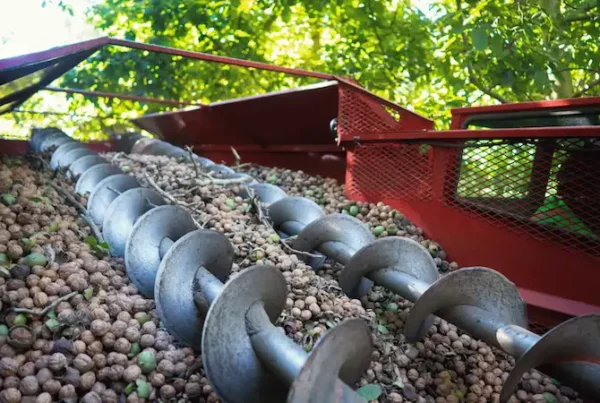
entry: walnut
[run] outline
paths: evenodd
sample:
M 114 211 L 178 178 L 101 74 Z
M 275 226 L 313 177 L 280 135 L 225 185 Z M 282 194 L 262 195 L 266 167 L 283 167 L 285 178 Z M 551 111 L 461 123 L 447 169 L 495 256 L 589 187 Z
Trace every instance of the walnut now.
M 13 358 L 9 357 L 5 357 L 1 359 L 0 360 L 0 376 L 5 377 L 12 376 L 16 375 L 19 368 L 19 364 L 18 361 Z
M 0 400 L 4 403 L 19 403 L 21 400 L 21 393 L 18 389 L 14 388 L 9 388 L 0 392 Z
M 29 396 L 36 395 L 39 390 L 39 384 L 38 380 L 35 376 L 31 375 L 24 377 L 21 381 L 20 388 L 20 392 L 24 395 Z
M 131 343 L 126 339 L 122 337 L 118 339 L 117 339 L 113 347 L 114 350 L 121 353 L 126 354 L 130 352 L 131 348 Z
M 123 373 L 123 379 L 127 382 L 133 382 L 141 376 L 142 372 L 139 366 L 135 365 L 129 365 L 131 366 L 127 367 Z
M 85 391 L 89 391 L 95 383 L 96 381 L 96 377 L 95 373 L 90 371 L 83 374 L 80 378 L 80 388 Z
M 55 372 L 61 371 L 63 369 L 67 366 L 67 359 L 64 354 L 60 353 L 55 353 L 50 356 L 50 358 L 48 362 L 48 368 Z

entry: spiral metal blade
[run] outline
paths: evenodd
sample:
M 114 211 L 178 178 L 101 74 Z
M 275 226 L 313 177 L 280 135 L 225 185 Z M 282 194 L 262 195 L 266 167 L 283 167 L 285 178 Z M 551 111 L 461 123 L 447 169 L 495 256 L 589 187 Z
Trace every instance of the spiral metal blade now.
M 595 388 L 595 395 L 600 397 L 600 314 L 589 314 L 568 320 L 550 330 L 521 357 L 517 361 L 513 369 L 504 384 L 500 398 L 503 403 L 509 400 L 523 374 L 531 369 L 545 364 L 566 363 L 573 367 L 581 363 L 585 370 L 598 375 L 596 385 L 583 385 L 586 389 Z M 573 382 L 577 383 L 577 378 L 571 378 Z
M 87 148 L 77 148 L 68 152 L 60 159 L 59 164 L 60 167 L 65 167 L 70 168 L 71 165 L 79 159 L 86 156 L 93 155 L 97 155 L 96 152 Z
M 75 188 L 75 192 L 82 195 L 93 192 L 93 190 L 104 178 L 122 173 L 122 171 L 117 167 L 108 163 L 104 163 L 93 166 L 84 172 L 77 181 Z
M 397 237 L 386 237 L 375 241 L 359 250 L 345 266 L 342 270 L 339 277 L 339 283 L 344 292 L 353 298 L 359 298 L 366 295 L 373 282 L 365 277 L 371 272 L 384 269 L 400 271 L 430 284 L 436 281 L 439 277 L 437 267 L 429 252 L 418 243 L 410 239 Z
M 39 150 L 43 152 L 48 150 L 53 147 L 59 147 L 64 144 L 68 143 L 75 142 L 73 139 L 61 133 L 54 133 L 47 136 L 40 144 Z
M 71 164 L 66 174 L 71 178 L 77 178 L 93 166 L 107 163 L 107 161 L 102 157 L 98 155 L 90 155 L 81 157 Z
M 49 164 L 51 168 L 55 170 L 60 167 L 64 167 L 63 159 L 67 153 L 76 149 L 85 149 L 86 146 L 78 142 L 72 141 L 64 144 L 57 148 L 52 155 L 51 159 Z
M 166 329 L 179 340 L 199 350 L 201 346 L 202 327 L 208 310 L 208 306 L 200 313 L 195 303 L 194 295 L 197 289 L 196 280 L 196 274 L 198 267 L 202 266 L 223 282 L 228 278 L 233 262 L 234 253 L 232 245 L 226 237 L 218 232 L 199 229 L 185 235 L 175 242 L 164 257 L 157 272 L 154 292 L 157 309 Z
M 138 219 L 133 228 L 127 241 L 125 252 L 125 262 L 129 278 L 145 297 L 154 297 L 155 278 L 162 259 L 159 249 L 162 242 L 166 239 L 175 242 L 184 235 L 196 229 L 196 226 L 192 218 L 186 210 L 179 206 L 165 205 L 150 210 Z
M 89 214 L 95 223 L 99 225 L 103 223 L 105 216 L 105 214 L 111 203 L 123 192 L 130 189 L 135 188 L 140 186 L 136 179 L 132 176 L 127 174 L 118 174 L 116 175 L 112 175 L 100 181 L 96 187 L 92 191 L 88 200 L 87 208 Z
M 351 255 L 363 247 L 374 241 L 375 237 L 365 225 L 357 219 L 351 216 L 342 214 L 333 214 L 324 217 L 312 222 L 301 231 L 294 242 L 294 248 L 299 251 L 310 252 L 319 249 L 325 242 L 337 242 L 343 244 L 346 255 Z M 298 257 L 314 268 L 318 268 L 322 264 L 322 260 L 305 255 L 301 255 Z M 327 256 L 333 259 L 345 263 L 339 256 Z
M 154 207 L 165 204 L 165 201 L 159 193 L 151 189 L 145 188 L 136 188 L 125 191 L 111 203 L 106 212 L 102 227 L 103 233 L 105 240 L 111 248 L 111 255 L 123 257 L 125 252 L 125 247 L 127 239 L 137 219 Z
M 302 228 L 319 219 L 325 216 L 323 209 L 316 203 L 306 198 L 300 197 L 287 197 L 275 202 L 269 206 L 267 213 L 275 229 L 278 230 L 287 222 L 300 223 Z M 292 234 L 285 234 L 289 236 L 297 235 L 297 233 Z
M 453 272 L 441 278 L 429 287 L 415 303 L 407 319 L 404 330 L 405 336 L 409 342 L 415 342 L 423 338 L 429 329 L 433 314 L 443 309 L 467 305 L 482 309 L 499 322 L 506 324 L 512 324 L 526 328 L 528 324 L 526 312 L 526 305 L 514 284 L 501 274 L 491 269 L 480 267 L 472 267 Z
M 350 388 L 338 380 L 338 373 L 340 379 L 347 384 L 351 385 L 358 381 L 369 366 L 373 349 L 372 338 L 368 327 L 365 322 L 359 319 L 350 319 L 339 324 L 334 328 L 323 335 L 313 349 L 300 373 L 293 382 L 287 399 L 287 403 L 319 403 L 324 402 L 365 403 L 363 399 Z
M 282 189 L 274 185 L 266 183 L 256 183 L 249 185 L 245 186 L 241 186 L 240 192 L 240 196 L 244 198 L 250 197 L 250 193 L 253 193 L 263 204 L 268 205 L 273 203 L 286 197 L 287 195 Z
M 221 294 L 211 305 L 204 325 L 202 337 L 202 356 L 205 371 L 217 394 L 225 401 L 255 403 L 284 401 L 287 394 L 287 388 L 267 369 L 254 352 L 246 327 L 246 314 L 250 306 L 257 302 L 262 302 L 269 319 L 274 323 L 284 309 L 287 292 L 286 280 L 277 268 L 265 266 L 254 266 L 239 273 L 228 282 Z

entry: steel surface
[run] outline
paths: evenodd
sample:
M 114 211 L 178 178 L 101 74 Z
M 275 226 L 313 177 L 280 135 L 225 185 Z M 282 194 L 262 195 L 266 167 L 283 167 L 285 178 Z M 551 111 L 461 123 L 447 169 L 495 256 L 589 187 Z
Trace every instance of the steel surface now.
M 257 302 L 262 302 L 266 313 L 273 324 L 277 320 L 284 307 L 287 294 L 286 280 L 277 268 L 264 266 L 255 266 L 242 271 L 227 282 L 223 291 L 211 306 L 205 321 L 202 337 L 202 357 L 205 370 L 216 392 L 223 400 L 233 403 L 243 402 L 248 403 L 279 402 L 286 400 L 287 387 L 270 372 L 260 360 L 254 351 L 246 327 L 246 314 L 250 306 Z
M 67 174 L 70 177 L 75 179 L 79 177 L 90 168 L 95 165 L 104 164 L 108 163 L 108 161 L 102 157 L 98 155 L 87 155 L 89 156 L 84 156 L 78 159 L 70 165 Z
M 125 263 L 129 277 L 134 284 L 144 296 L 154 298 L 154 290 L 155 280 L 161 261 L 159 250 L 162 241 L 166 239 L 175 242 L 181 237 L 197 228 L 192 218 L 186 210 L 179 206 L 165 205 L 150 210 L 140 217 L 134 225 L 128 238 L 125 250 Z
M 63 157 L 59 160 L 59 166 L 69 168 L 75 162 L 79 159 L 86 156 L 92 155 L 96 155 L 98 153 L 86 147 L 84 148 L 77 148 L 65 153 Z
M 341 272 L 338 281 L 343 291 L 352 298 L 360 298 L 367 294 L 373 282 L 367 278 L 370 273 L 383 269 L 393 270 L 411 275 L 416 279 L 430 284 L 436 281 L 439 275 L 437 267 L 429 252 L 417 242 L 410 239 L 397 237 L 386 237 L 372 242 L 356 252 Z
M 187 234 L 178 239 L 168 251 L 160 263 L 156 277 L 154 288 L 154 292 L 157 309 L 166 329 L 179 340 L 198 350 L 202 348 L 202 328 L 211 300 L 203 295 L 203 290 L 210 281 L 211 275 L 222 283 L 226 281 L 230 273 L 233 262 L 234 253 L 232 245 L 224 235 L 214 231 L 199 229 Z M 200 307 L 195 302 L 196 294 L 200 294 L 200 299 L 205 301 Z M 202 276 L 198 278 L 198 271 L 201 266 L 207 272 Z
M 314 221 L 309 224 L 298 234 L 293 246 L 297 250 L 307 252 L 311 252 L 319 248 L 320 245 L 330 241 L 338 242 L 344 244 L 350 252 L 352 254 L 375 240 L 374 236 L 365 224 L 361 222 L 354 217 L 342 214 L 331 214 Z M 321 259 L 316 259 L 306 255 L 300 255 L 299 258 L 314 268 L 318 267 L 319 263 L 323 263 Z
M 110 247 L 112 255 L 123 257 L 125 252 L 125 245 L 134 225 L 138 218 L 151 209 L 166 203 L 160 194 L 152 189 L 144 188 L 133 188 L 122 193 L 108 206 L 102 226 L 103 236 Z
M 249 185 L 240 187 L 240 191 L 239 195 L 244 198 L 249 197 L 249 188 L 255 196 L 264 204 L 268 206 L 286 197 L 288 195 L 280 187 L 267 183 L 256 183 Z
M 415 342 L 422 339 L 429 329 L 433 314 L 443 309 L 467 305 L 477 307 L 484 310 L 499 323 L 515 325 L 525 328 L 528 326 L 525 303 L 521 298 L 515 285 L 500 273 L 486 268 L 477 267 L 473 268 L 465 268 L 442 277 L 430 286 L 416 302 L 410 312 L 404 327 L 404 334 L 409 342 Z
M 81 195 L 92 192 L 98 183 L 100 183 L 103 179 L 113 175 L 115 175 L 123 173 L 120 168 L 109 163 L 102 163 L 93 166 L 84 171 L 76 182 L 75 188 L 75 192 Z M 88 158 L 87 156 L 82 158 Z
M 78 149 L 86 149 L 86 146 L 74 140 L 71 141 L 63 144 L 56 149 L 53 153 L 49 164 L 52 169 L 56 169 L 67 166 L 65 157 L 68 152 Z
M 372 357 L 373 344 L 370 330 L 364 321 L 360 319 L 349 319 L 339 324 L 319 338 L 318 342 L 313 348 L 302 369 L 292 384 L 287 401 L 289 403 L 315 403 L 328 402 L 361 403 L 365 400 L 347 386 L 356 383 L 368 368 Z M 338 379 L 338 373 L 340 378 L 345 384 Z
M 119 195 L 128 190 L 140 186 L 136 179 L 132 176 L 127 174 L 116 174 L 105 178 L 96 185 L 90 194 L 87 205 L 86 207 L 90 216 L 96 224 L 100 225 L 104 222 L 105 215 L 110 205 Z

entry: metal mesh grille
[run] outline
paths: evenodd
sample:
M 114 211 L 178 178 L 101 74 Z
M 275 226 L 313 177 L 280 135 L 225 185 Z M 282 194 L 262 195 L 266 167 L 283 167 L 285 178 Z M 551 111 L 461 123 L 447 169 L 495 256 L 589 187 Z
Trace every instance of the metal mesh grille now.
M 367 96 L 351 89 L 346 89 L 340 85 L 339 92 L 338 125 L 338 131 L 341 136 L 357 136 L 368 133 L 377 133 L 388 132 L 402 129 L 399 111 L 393 109 L 377 102 L 371 99 Z
M 577 249 L 600 259 L 600 141 L 596 139 L 571 138 L 567 139 L 521 139 L 517 142 L 504 140 L 479 140 L 453 144 L 432 144 L 431 149 L 412 144 L 373 144 L 356 146 L 349 158 L 350 179 L 348 184 L 351 194 L 360 197 L 426 201 L 432 199 L 433 164 L 443 165 L 444 169 L 436 172 L 443 176 L 443 191 L 435 192 L 436 198 L 445 205 L 462 210 L 478 218 L 518 233 L 524 233 L 544 241 L 550 241 L 562 246 Z
M 348 185 L 352 195 L 365 198 L 381 200 L 386 199 L 429 200 L 432 196 L 432 186 L 433 172 L 431 168 L 429 146 L 423 145 L 410 145 L 398 143 L 385 143 L 387 144 L 362 145 L 356 148 L 352 154 L 349 166 L 352 178 Z

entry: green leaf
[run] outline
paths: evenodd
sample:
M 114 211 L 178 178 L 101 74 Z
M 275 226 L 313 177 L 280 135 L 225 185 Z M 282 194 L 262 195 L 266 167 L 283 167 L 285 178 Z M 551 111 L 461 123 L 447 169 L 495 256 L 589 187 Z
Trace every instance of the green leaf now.
M 135 387 L 136 386 L 135 383 L 131 383 L 127 385 L 123 391 L 126 394 L 124 395 L 128 395 L 132 393 L 136 390 Z
M 28 199 L 35 203 L 39 203 L 43 202 L 43 199 L 39 197 L 28 197 Z
M 51 318 L 52 319 L 48 319 L 45 323 L 45 325 L 50 331 L 54 332 L 55 331 L 60 327 L 60 323 L 57 319 Z
M 86 300 L 88 300 L 92 298 L 94 292 L 93 287 L 89 287 L 83 291 L 83 295 Z
M 557 403 L 558 401 L 558 400 L 554 394 L 548 392 L 544 392 L 546 393 L 543 393 L 544 399 L 546 403 Z
M 128 355 L 130 358 L 137 356 L 140 352 L 141 351 L 141 347 L 139 343 L 133 343 L 131 347 L 131 349 Z
M 136 391 L 139 398 L 145 399 L 149 398 L 150 394 L 150 388 L 147 383 L 143 380 L 141 379 L 137 379 L 139 380 L 136 380 L 137 391 Z
M 516 81 L 516 78 L 514 72 L 510 70 L 505 70 L 502 74 L 500 80 L 501 84 L 504 86 L 510 87 L 514 85 Z
M 7 193 L 0 195 L 0 198 L 5 205 L 11 205 L 16 203 L 16 197 L 11 194 Z
M 110 248 L 109 244 L 107 242 L 103 241 L 104 242 L 101 242 L 98 246 L 103 249 L 107 249 L 106 250 Z
M 87 236 L 84 238 L 84 242 L 92 247 L 96 247 L 98 244 L 98 242 L 96 238 L 92 236 Z
M 486 33 L 486 31 L 479 27 L 475 27 L 471 32 L 471 38 L 475 49 L 481 51 L 485 50 L 487 48 L 488 44 L 488 38 Z
M 381 334 L 388 334 L 389 332 L 388 328 L 384 325 L 379 325 L 378 324 L 377 329 Z
M 366 400 L 368 401 L 377 400 L 383 391 L 379 385 L 369 384 L 363 386 L 357 390 L 357 393 Z
M 56 313 L 54 309 L 53 309 L 46 315 L 50 318 L 55 318 L 57 317 Z

